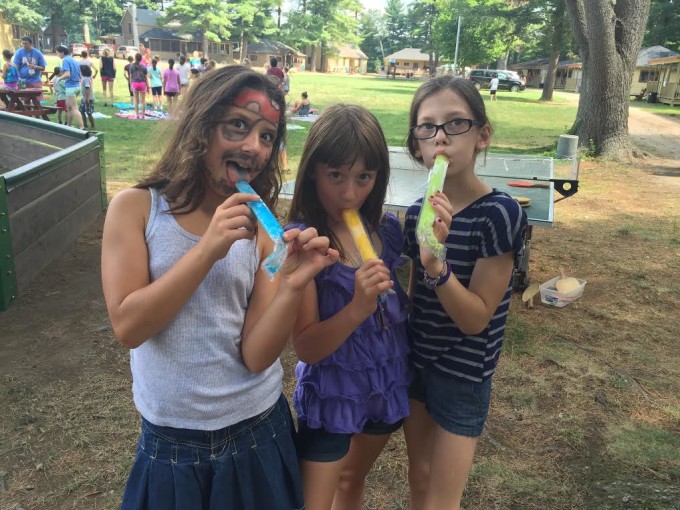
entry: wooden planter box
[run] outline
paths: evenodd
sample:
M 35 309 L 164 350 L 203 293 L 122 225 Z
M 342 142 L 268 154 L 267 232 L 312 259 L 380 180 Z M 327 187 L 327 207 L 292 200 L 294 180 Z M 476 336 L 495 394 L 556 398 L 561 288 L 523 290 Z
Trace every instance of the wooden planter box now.
M 7 309 L 25 287 L 54 260 L 67 250 L 83 229 L 107 208 L 103 148 L 103 134 L 87 132 L 46 121 L 0 112 L 0 311 Z

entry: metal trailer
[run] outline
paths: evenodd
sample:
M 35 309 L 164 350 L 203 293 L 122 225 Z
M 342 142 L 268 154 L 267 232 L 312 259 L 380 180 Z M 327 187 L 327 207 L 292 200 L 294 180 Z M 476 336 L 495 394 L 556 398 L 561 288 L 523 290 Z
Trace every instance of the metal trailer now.
M 102 213 L 107 205 L 103 143 L 103 134 L 83 131 L 55 123 L 0 111 L 0 311 L 6 310 L 31 281 L 35 279 L 49 264 L 67 250 L 84 228 Z

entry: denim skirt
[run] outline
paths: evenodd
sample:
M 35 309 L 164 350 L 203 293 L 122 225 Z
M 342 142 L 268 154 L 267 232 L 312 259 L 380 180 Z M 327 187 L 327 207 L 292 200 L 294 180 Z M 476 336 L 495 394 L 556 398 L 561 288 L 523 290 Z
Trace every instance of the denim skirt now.
M 121 510 L 291 510 L 304 508 L 302 486 L 293 437 L 295 432 L 289 406 L 282 394 L 274 406 L 259 415 L 218 431 L 202 431 L 155 426 L 142 417 L 142 430 L 135 459 L 125 488 Z

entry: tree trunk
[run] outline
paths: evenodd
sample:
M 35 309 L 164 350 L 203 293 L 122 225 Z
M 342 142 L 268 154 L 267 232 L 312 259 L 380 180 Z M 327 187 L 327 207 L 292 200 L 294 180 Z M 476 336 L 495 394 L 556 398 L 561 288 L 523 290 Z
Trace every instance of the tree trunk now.
M 204 31 L 202 39 L 203 55 L 203 57 L 209 59 L 209 51 L 208 53 L 209 46 L 209 42 L 210 42 L 207 38 Z
M 551 52 L 547 74 L 544 83 L 541 100 L 546 101 L 552 101 L 554 89 L 556 73 L 559 62 L 559 56 L 563 45 L 564 37 L 564 32 L 566 28 L 566 14 L 564 0 L 558 0 L 555 4 L 555 8 L 550 17 L 550 25 L 553 31 L 551 38 Z
M 88 45 L 91 41 L 90 36 L 89 26 L 87 22 L 85 21 L 82 26 L 83 32 L 84 43 L 88 43 Z
M 310 71 L 315 73 L 316 69 L 316 63 L 317 45 L 312 43 L 311 48 L 311 58 Z
M 249 41 L 249 38 L 245 29 L 242 33 L 240 48 L 240 59 L 242 63 L 243 59 L 247 58 L 247 53 Z
M 647 22 L 651 0 L 565 0 L 570 13 L 583 64 L 583 74 L 581 91 L 576 119 L 571 131 L 579 136 L 579 144 L 583 147 L 594 147 L 594 154 L 608 159 L 627 160 L 638 154 L 631 142 L 628 131 L 629 96 L 632 77 Z

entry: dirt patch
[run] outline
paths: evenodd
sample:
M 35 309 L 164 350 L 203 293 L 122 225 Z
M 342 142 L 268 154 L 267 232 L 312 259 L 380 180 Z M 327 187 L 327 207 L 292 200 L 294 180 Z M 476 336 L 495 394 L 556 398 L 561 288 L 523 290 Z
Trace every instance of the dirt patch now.
M 680 466 L 677 454 L 662 448 L 680 432 L 680 324 L 672 319 L 680 308 L 680 212 L 675 177 L 654 175 L 655 168 L 584 162 L 579 194 L 556 204 L 554 229 L 535 229 L 529 276 L 540 283 L 557 275 L 557 266 L 564 265 L 570 274 L 589 281 L 582 299 L 562 309 L 539 305 L 529 311 L 513 296 L 506 344 L 494 385 L 492 408 L 463 504 L 467 509 L 595 509 L 610 508 L 669 509 L 677 507 Z M 116 509 L 134 452 L 139 420 L 132 404 L 128 354 L 112 337 L 101 292 L 100 257 L 101 218 L 81 236 L 71 250 L 40 276 L 0 318 L 0 471 L 6 472 L 7 491 L 0 492 L 0 510 L 81 509 Z M 366 509 L 400 509 L 408 507 L 405 448 L 402 434 L 395 434 L 369 477 Z M 286 393 L 292 392 L 294 356 L 288 351 L 284 356 Z M 633 443 L 625 456 L 613 446 L 630 436 L 639 437 L 639 449 Z M 112 183 L 112 189 L 122 189 L 125 183 Z

